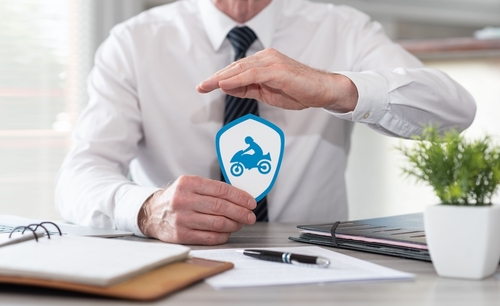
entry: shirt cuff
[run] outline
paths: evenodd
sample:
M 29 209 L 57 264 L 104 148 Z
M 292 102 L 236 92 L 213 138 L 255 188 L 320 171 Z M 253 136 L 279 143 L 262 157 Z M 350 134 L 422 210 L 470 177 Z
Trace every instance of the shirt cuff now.
M 351 121 L 377 125 L 387 112 L 389 108 L 389 97 L 385 78 L 373 72 L 334 72 L 343 75 L 349 78 L 353 82 L 357 89 L 358 93 L 358 102 L 353 112 L 341 113 L 325 108 L 325 110 L 339 118 Z
M 139 228 L 138 221 L 138 216 L 143 204 L 152 194 L 161 188 L 149 187 L 144 187 L 131 184 L 126 185 L 121 187 L 116 194 L 116 203 L 114 215 L 115 215 L 115 225 L 118 230 L 129 231 L 134 233 L 135 235 L 145 237 Z

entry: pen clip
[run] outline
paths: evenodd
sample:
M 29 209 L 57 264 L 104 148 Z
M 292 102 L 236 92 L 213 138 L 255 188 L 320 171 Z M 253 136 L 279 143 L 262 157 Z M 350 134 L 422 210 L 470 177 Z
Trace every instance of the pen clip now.
M 329 265 L 330 264 L 328 260 L 325 263 L 311 264 L 302 263 L 295 260 L 292 260 L 291 263 L 293 265 L 304 267 L 321 268 L 327 268 Z

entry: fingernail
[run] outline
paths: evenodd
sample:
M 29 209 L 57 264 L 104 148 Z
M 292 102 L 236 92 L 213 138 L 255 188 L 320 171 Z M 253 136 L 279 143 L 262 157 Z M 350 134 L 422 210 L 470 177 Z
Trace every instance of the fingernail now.
M 201 84 L 197 85 L 196 90 L 200 93 L 208 93 L 208 91 L 204 89 L 203 90 L 202 84 L 204 83 L 199 83 Z
M 257 203 L 254 199 L 250 199 L 248 202 L 248 207 L 251 209 L 255 209 L 257 205 Z
M 247 215 L 247 219 L 248 223 L 252 224 L 256 221 L 256 217 L 254 213 L 252 212 Z

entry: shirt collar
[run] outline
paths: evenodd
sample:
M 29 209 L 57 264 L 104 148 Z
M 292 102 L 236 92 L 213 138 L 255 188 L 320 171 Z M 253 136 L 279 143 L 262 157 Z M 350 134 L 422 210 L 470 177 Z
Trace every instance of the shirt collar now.
M 278 22 L 281 0 L 274 0 L 259 13 L 243 25 L 238 23 L 222 12 L 215 6 L 211 0 L 198 0 L 198 5 L 202 21 L 209 39 L 215 51 L 219 50 L 224 40 L 231 29 L 237 26 L 241 26 L 245 25 L 249 27 L 254 31 L 264 48 L 267 48 L 271 46 L 274 31 Z

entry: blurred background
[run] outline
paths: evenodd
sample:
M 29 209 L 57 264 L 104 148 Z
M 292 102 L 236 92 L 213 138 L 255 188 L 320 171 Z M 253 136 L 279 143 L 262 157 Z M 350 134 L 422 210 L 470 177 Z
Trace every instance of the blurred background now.
M 86 77 L 92 66 L 94 52 L 113 26 L 147 9 L 174 1 L 159 0 L 0 0 L 0 214 L 14 214 L 43 219 L 60 219 L 53 205 L 55 175 L 71 143 L 70 136 L 74 122 L 87 102 Z M 500 0 L 323 0 L 327 2 L 352 6 L 368 14 L 383 25 L 388 35 L 416 55 L 429 66 L 443 70 L 469 90 L 479 104 L 475 122 L 465 133 L 467 137 L 475 138 L 487 134 L 500 138 Z M 347 176 L 350 220 L 422 211 L 426 205 L 439 203 L 430 188 L 402 176 L 400 168 L 406 162 L 393 147 L 407 141 L 382 136 L 360 124 L 354 130 Z M 494 199 L 500 203 L 498 194 Z

